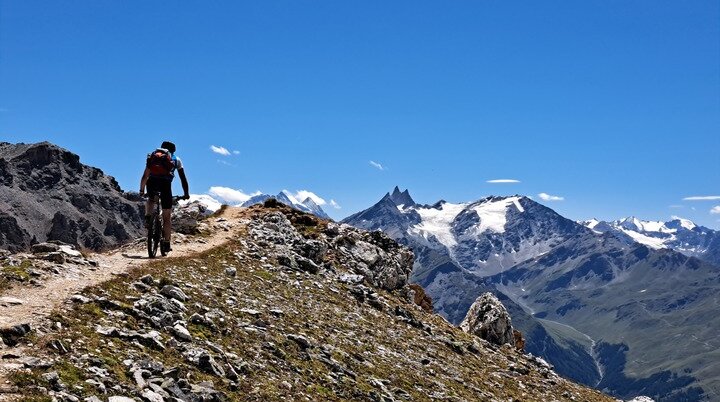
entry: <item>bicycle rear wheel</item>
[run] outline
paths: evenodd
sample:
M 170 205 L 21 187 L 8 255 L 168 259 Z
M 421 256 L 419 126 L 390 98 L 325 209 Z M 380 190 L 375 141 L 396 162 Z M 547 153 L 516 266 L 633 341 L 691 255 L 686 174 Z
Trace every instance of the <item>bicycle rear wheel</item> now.
M 159 220 L 156 215 L 154 215 L 148 228 L 147 240 L 147 244 L 148 254 L 149 258 L 153 258 L 156 256 L 160 241 L 160 237 L 161 229 L 158 224 Z

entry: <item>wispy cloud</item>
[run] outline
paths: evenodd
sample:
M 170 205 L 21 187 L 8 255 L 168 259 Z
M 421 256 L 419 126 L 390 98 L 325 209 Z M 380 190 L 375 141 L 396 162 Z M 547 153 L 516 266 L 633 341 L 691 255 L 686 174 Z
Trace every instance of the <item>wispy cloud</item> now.
M 247 194 L 239 189 L 234 189 L 227 187 L 218 186 L 214 186 L 209 189 L 209 194 L 213 196 L 221 199 L 227 202 L 236 204 L 244 202 L 251 198 L 253 196 L 261 194 L 259 191 L 251 194 Z
M 330 200 L 330 204 L 333 208 L 337 209 L 341 209 L 342 207 L 333 199 Z
M 520 183 L 520 181 L 515 179 L 491 179 L 493 180 L 488 180 L 487 183 L 494 184 L 509 184 Z
M 224 147 L 220 146 L 211 145 L 210 148 L 212 152 L 225 156 L 229 156 L 231 154 L 229 150 Z
M 327 204 L 325 200 L 314 193 L 310 191 L 306 190 L 301 190 L 292 195 L 299 201 L 302 202 L 304 201 L 308 198 L 312 199 L 316 204 L 321 206 Z
M 218 159 L 217 162 L 223 165 L 230 166 L 234 166 L 232 167 L 236 166 L 224 160 L 220 159 Z
M 682 205 L 675 204 L 673 205 L 669 205 L 669 208 L 677 209 L 681 209 L 685 207 Z
M 385 170 L 385 168 L 381 163 L 377 162 L 371 160 L 370 162 L 369 160 L 369 164 L 374 167 L 381 171 Z
M 236 150 L 235 150 L 231 152 L 235 155 L 239 155 L 240 153 L 240 151 Z
M 709 201 L 720 200 L 720 196 L 689 196 L 691 197 L 686 197 L 682 199 L 685 201 Z
M 538 196 L 539 198 L 545 201 L 563 201 L 565 197 L 552 195 L 546 193 L 542 192 L 543 193 L 539 193 Z
M 716 206 L 714 206 L 710 211 L 711 214 L 720 214 L 720 205 Z

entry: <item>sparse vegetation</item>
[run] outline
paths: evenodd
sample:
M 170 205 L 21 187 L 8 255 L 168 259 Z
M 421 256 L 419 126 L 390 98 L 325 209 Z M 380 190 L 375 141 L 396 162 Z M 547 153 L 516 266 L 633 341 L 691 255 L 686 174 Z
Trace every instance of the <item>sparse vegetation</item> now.
M 93 370 L 106 370 L 109 382 L 118 386 L 120 394 L 138 397 L 137 387 L 127 362 L 151 361 L 161 363 L 164 369 L 178 369 L 178 376 L 196 384 L 208 381 L 229 400 L 293 400 L 305 397 L 311 400 L 369 400 L 388 394 L 400 399 L 425 400 L 441 398 L 476 400 L 499 398 L 527 401 L 546 400 L 548 396 L 561 400 L 606 401 L 612 399 L 544 372 L 511 347 L 494 347 L 448 324 L 445 320 L 414 305 L 400 292 L 369 288 L 378 302 L 374 305 L 358 299 L 354 294 L 361 286 L 337 280 L 347 269 L 335 260 L 336 255 L 328 252 L 325 263 L 336 270 L 323 270 L 315 274 L 288 269 L 275 264 L 266 249 L 244 232 L 240 237 L 223 246 L 206 251 L 191 258 L 171 258 L 159 260 L 83 292 L 95 302 L 78 305 L 55 314 L 52 319 L 62 320 L 62 329 L 51 331 L 44 338 L 70 339 L 71 353 L 60 355 L 49 347 L 41 350 L 57 359 L 52 368 L 18 372 L 11 381 L 27 390 L 26 400 L 47 400 L 37 387 L 44 386 L 42 374 L 55 370 L 67 388 L 77 395 L 92 396 L 97 390 L 84 380 L 94 377 Z M 188 319 L 187 328 L 192 342 L 175 339 L 167 326 L 159 325 L 133 310 L 133 303 L 157 294 L 165 285 L 178 286 L 189 298 L 184 304 L 184 317 L 215 317 L 212 322 Z M 237 371 L 239 378 L 232 379 L 212 374 L 187 358 L 189 351 L 198 348 L 210 350 L 220 365 Z M 151 330 L 159 330 L 165 351 L 152 348 L 128 337 L 102 335 L 97 326 L 146 333 Z M 327 229 L 325 221 L 299 222 L 292 220 L 297 230 L 308 237 L 319 236 Z M 411 325 L 396 314 L 397 309 L 405 310 L 423 326 Z M 261 207 L 249 210 L 254 218 L 267 212 Z M 236 274 L 228 275 L 228 266 L 236 267 Z

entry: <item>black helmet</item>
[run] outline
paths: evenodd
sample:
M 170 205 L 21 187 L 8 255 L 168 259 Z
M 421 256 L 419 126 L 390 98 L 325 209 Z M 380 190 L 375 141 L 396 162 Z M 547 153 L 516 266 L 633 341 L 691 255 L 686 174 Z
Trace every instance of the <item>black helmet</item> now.
M 171 153 L 175 153 L 176 149 L 176 148 L 175 144 L 169 141 L 164 141 L 161 146 L 161 148 L 166 149 Z

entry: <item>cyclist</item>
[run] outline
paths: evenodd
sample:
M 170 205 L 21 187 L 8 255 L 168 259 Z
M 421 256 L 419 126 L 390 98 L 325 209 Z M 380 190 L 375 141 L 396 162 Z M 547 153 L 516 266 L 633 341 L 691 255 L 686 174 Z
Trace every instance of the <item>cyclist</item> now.
M 161 251 L 166 252 L 171 251 L 170 243 L 171 237 L 171 210 L 173 202 L 172 189 L 171 185 L 176 171 L 179 175 L 184 193 L 183 199 L 189 199 L 189 188 L 182 162 L 175 154 L 176 148 L 175 144 L 166 140 L 161 146 L 147 156 L 146 165 L 140 184 L 140 194 L 144 196 L 147 185 L 147 192 L 150 196 L 146 202 L 145 217 L 145 226 L 148 227 L 152 224 L 152 212 L 155 207 L 152 195 L 156 193 L 160 193 L 160 202 L 162 207 L 163 233 L 163 240 L 161 243 Z

